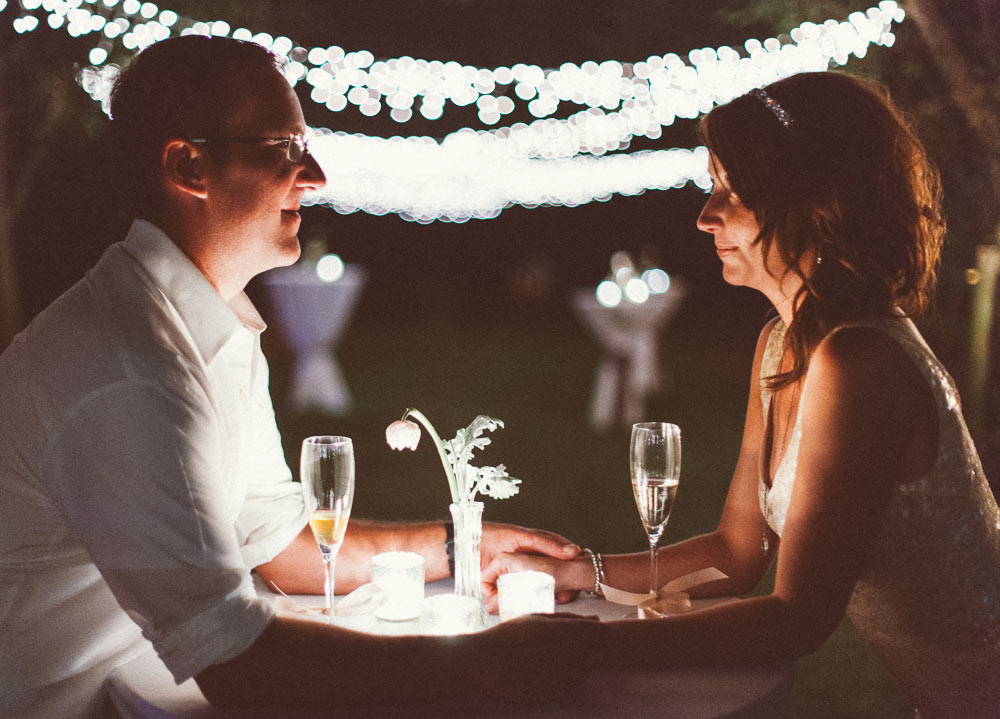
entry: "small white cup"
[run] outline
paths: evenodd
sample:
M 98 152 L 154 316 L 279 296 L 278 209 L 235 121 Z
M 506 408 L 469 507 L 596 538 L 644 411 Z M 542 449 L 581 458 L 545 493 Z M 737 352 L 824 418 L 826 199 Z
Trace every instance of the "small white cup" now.
M 499 598 L 499 614 L 502 621 L 527 614 L 540 613 L 553 613 L 555 608 L 554 589 L 554 579 L 552 575 L 539 571 L 529 570 L 504 574 L 498 577 L 497 583 Z
M 478 631 L 481 627 L 481 603 L 472 597 L 453 594 L 439 594 L 427 598 L 423 604 L 423 628 L 428 634 L 443 635 L 450 635 L 470 633 Z
M 424 595 L 425 571 L 425 561 L 423 556 L 414 552 L 394 551 L 375 555 L 371 562 L 371 580 L 377 589 L 386 594 L 374 613 L 376 618 L 382 621 L 411 621 L 419 618 Z

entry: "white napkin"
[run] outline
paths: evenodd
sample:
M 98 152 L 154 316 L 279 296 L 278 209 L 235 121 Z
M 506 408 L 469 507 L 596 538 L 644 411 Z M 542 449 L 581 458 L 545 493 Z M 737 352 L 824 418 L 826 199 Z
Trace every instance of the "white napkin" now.
M 372 583 L 366 583 L 337 601 L 335 613 L 339 616 L 355 616 L 373 614 L 386 599 L 387 593 Z M 325 611 L 318 607 L 306 606 L 297 602 L 289 596 L 283 594 L 273 599 L 273 605 L 278 613 L 307 614 L 313 614 Z

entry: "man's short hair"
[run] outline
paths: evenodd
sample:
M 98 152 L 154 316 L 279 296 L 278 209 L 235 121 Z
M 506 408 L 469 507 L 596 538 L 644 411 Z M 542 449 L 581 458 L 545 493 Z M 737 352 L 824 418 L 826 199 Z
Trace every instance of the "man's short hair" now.
M 110 95 L 111 133 L 116 174 L 124 190 L 122 198 L 134 216 L 151 210 L 159 192 L 161 151 L 168 139 L 206 137 L 217 134 L 263 73 L 281 71 L 281 62 L 273 53 L 256 43 L 215 36 L 188 35 L 172 38 L 153 44 L 141 52 L 119 75 Z

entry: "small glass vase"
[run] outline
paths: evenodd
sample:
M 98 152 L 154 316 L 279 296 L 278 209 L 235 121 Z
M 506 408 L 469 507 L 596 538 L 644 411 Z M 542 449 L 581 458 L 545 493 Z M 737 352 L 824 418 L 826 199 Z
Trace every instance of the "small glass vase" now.
M 483 502 L 469 501 L 450 504 L 454 532 L 455 566 L 455 579 L 454 594 L 472 597 L 482 604 L 482 597 L 480 581 L 480 545 L 482 533 L 482 514 L 484 506 Z

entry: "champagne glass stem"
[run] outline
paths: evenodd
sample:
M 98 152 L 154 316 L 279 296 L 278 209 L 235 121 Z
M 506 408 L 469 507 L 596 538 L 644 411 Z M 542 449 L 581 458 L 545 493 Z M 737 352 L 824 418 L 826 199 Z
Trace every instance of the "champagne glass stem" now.
M 323 557 L 324 563 L 325 575 L 324 590 L 326 602 L 327 616 L 331 622 L 334 615 L 333 603 L 334 605 L 334 573 L 335 557 L 332 553 Z
M 658 590 L 657 563 L 657 546 L 658 540 L 651 537 L 650 540 L 650 592 L 655 594 Z

